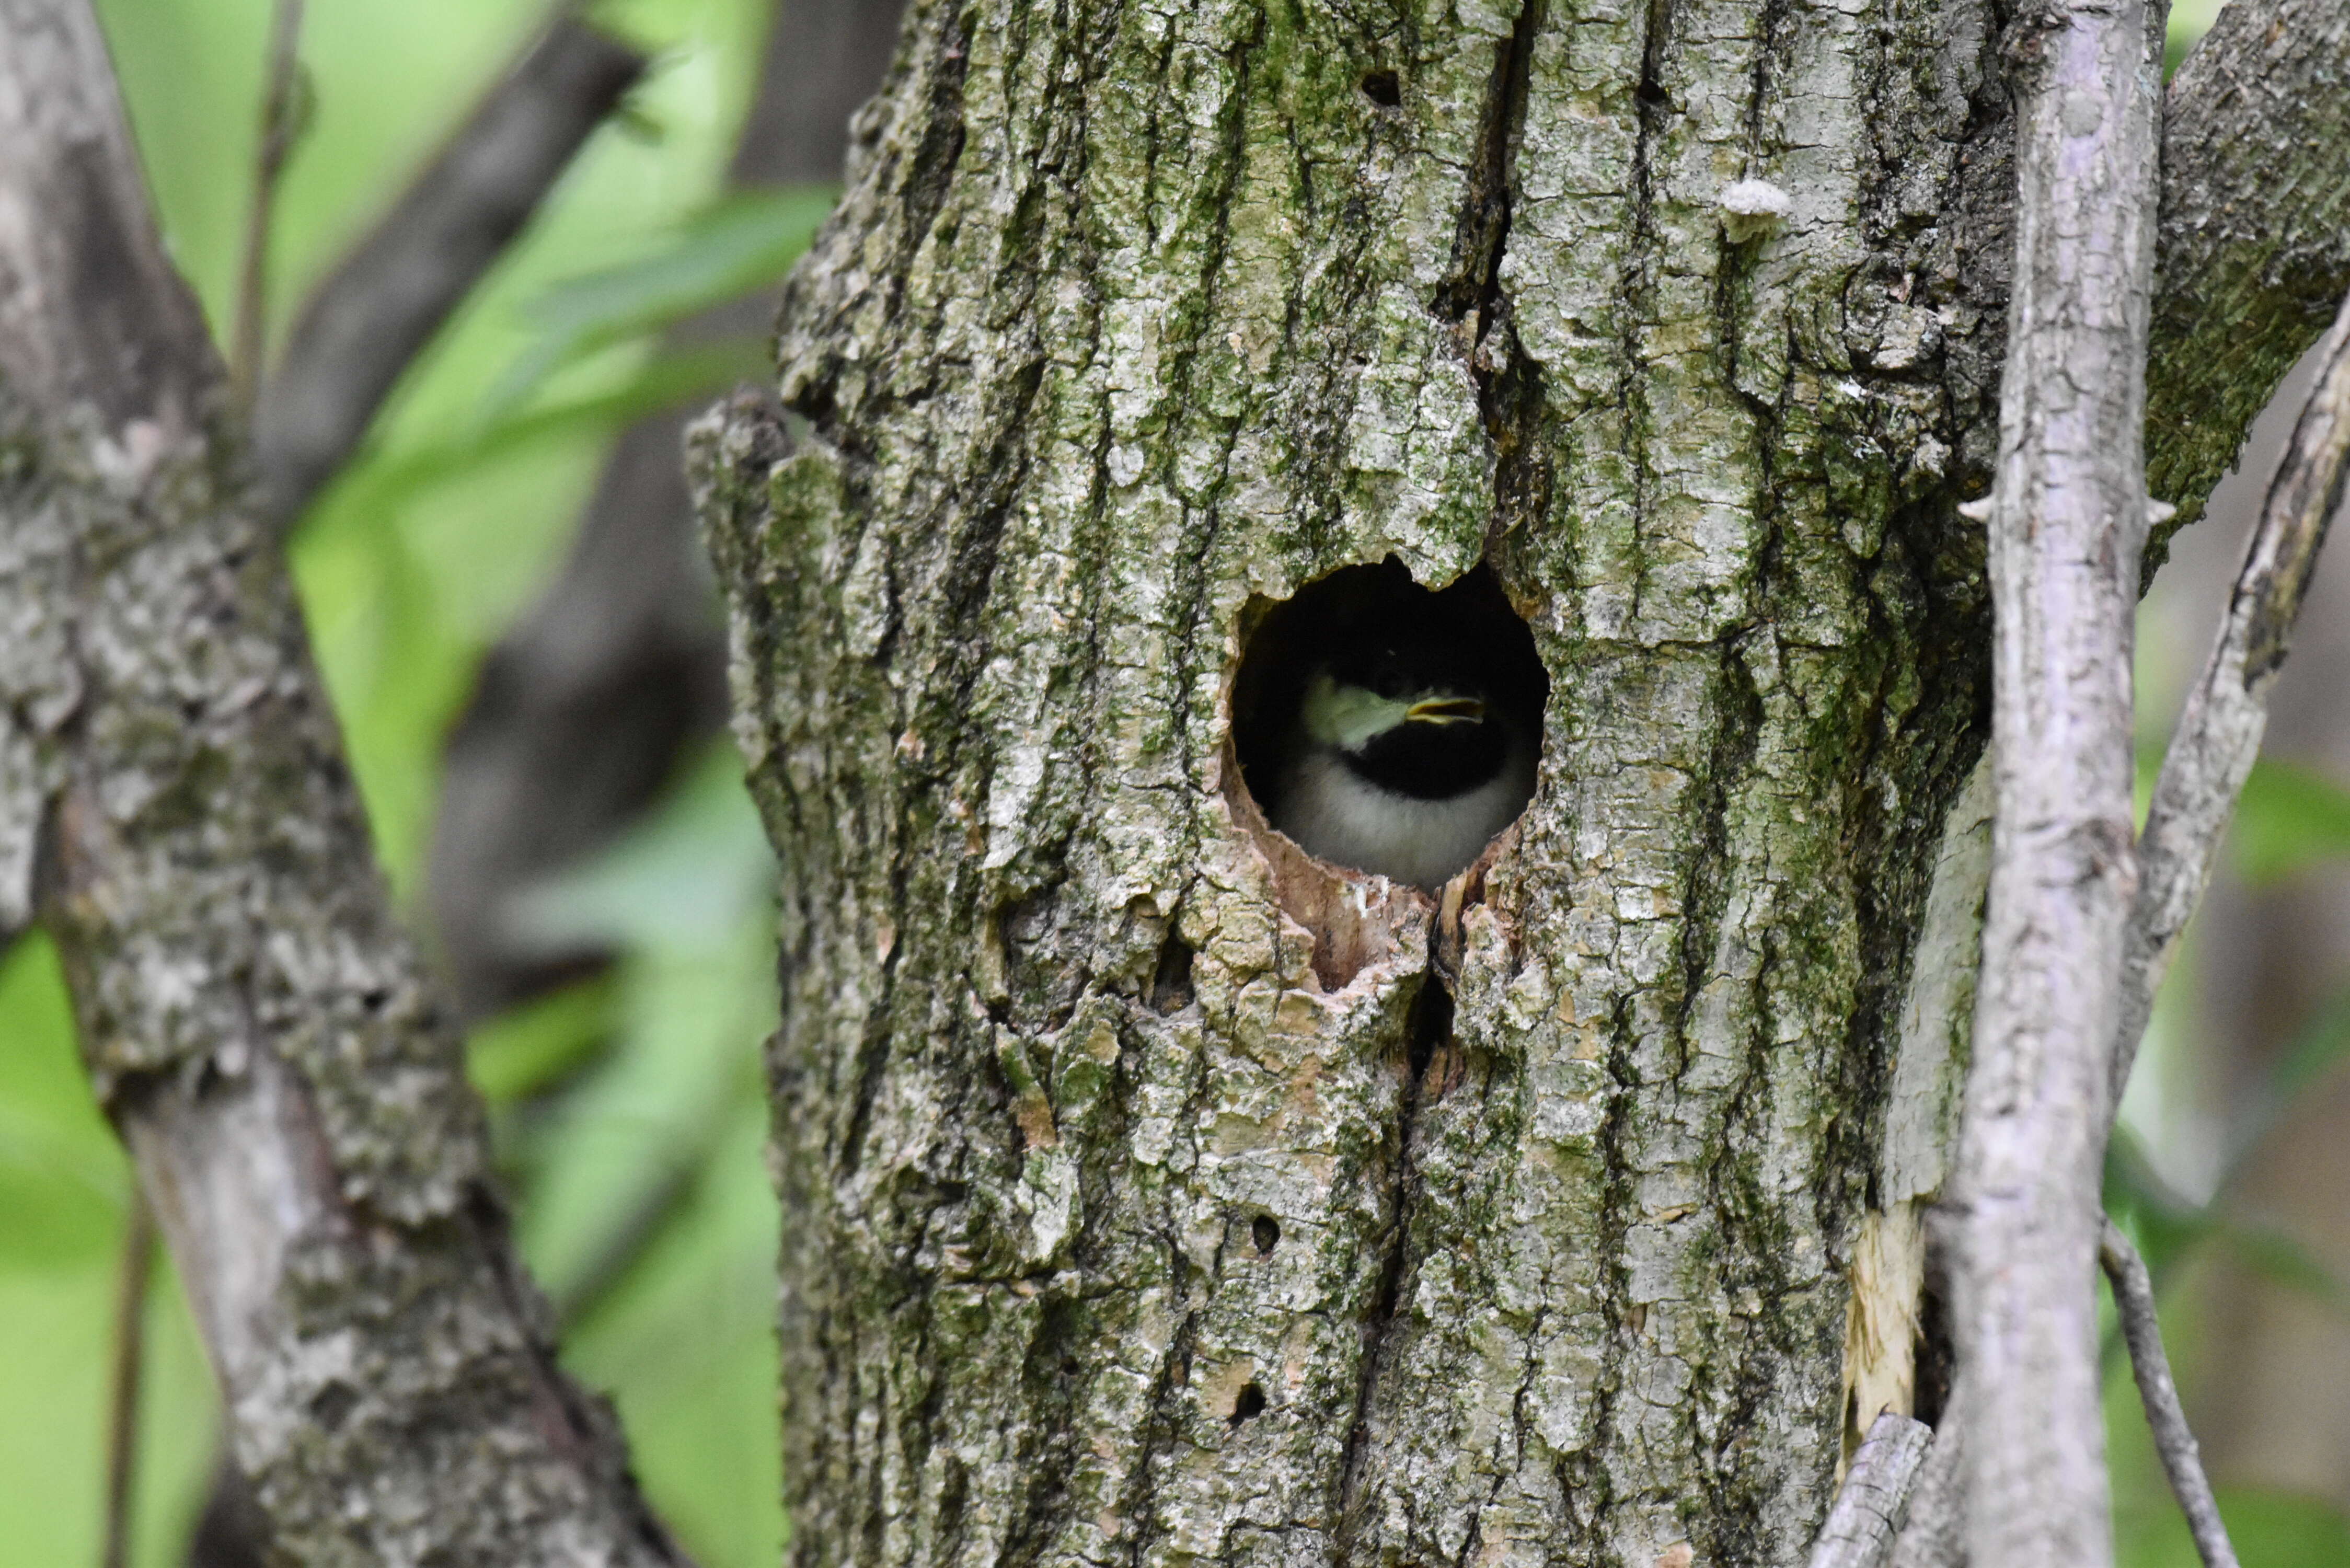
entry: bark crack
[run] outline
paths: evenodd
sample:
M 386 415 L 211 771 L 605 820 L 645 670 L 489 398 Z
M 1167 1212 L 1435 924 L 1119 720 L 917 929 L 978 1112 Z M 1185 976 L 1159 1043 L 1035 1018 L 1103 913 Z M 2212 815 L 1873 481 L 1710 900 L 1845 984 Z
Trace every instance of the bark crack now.
M 1414 1132 L 1424 1100 L 1423 1086 L 1428 1066 L 1451 1034 L 1454 1007 L 1432 952 L 1407 1014 L 1405 1044 L 1407 1074 L 1399 1099 L 1388 1234 L 1371 1304 L 1361 1326 L 1362 1364 L 1342 1459 L 1334 1561 L 1341 1568 L 1352 1563 L 1361 1537 L 1368 1499 L 1373 1411 L 1410 1263 L 1410 1227 L 1419 1183 L 1414 1168 Z

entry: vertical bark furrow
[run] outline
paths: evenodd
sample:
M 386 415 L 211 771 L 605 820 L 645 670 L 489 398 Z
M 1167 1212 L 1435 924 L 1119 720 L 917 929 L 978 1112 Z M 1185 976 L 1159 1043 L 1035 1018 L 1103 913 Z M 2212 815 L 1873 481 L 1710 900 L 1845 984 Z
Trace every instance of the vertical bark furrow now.
M 1942 80 L 1948 13 L 1786 13 L 1762 0 L 1410 7 L 1394 16 L 1217 3 L 1171 9 L 986 0 L 921 13 L 840 212 L 791 286 L 781 381 L 806 432 L 779 462 L 741 412 L 702 433 L 704 508 L 731 590 L 752 780 L 791 870 L 784 1025 L 775 1044 L 795 1527 L 801 1562 L 1436 1563 L 1792 1562 L 1824 1503 L 1839 1448 L 1845 1267 L 1889 1073 L 1891 1007 L 1939 815 L 1975 748 L 1980 553 L 1950 512 L 1985 407 L 1960 364 L 1981 317 L 1952 234 L 1973 90 Z M 1396 556 L 1430 585 L 1486 562 L 1529 620 L 1553 682 L 1543 778 L 1530 814 L 1447 924 L 1419 893 L 1346 877 L 1264 836 L 1231 769 L 1229 689 L 1247 617 L 1338 566 Z M 1731 235 L 1721 192 L 1750 176 L 1787 192 L 1783 221 Z M 1456 1008 L 1444 1039 L 1413 1035 L 1432 950 Z M 940 176 L 937 73 L 953 69 L 962 149 Z M 935 205 L 908 204 L 927 158 Z M 1864 909 L 1896 934 L 1864 949 Z

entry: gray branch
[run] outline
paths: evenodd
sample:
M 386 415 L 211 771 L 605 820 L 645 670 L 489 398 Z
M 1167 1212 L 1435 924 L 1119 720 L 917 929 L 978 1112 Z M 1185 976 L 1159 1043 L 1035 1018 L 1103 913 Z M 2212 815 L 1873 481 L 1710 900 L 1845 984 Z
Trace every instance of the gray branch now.
M 288 527 L 356 451 L 375 414 L 407 367 L 517 234 L 587 139 L 641 74 L 646 62 L 638 52 L 568 16 L 558 18 L 396 203 L 372 234 L 340 264 L 303 309 L 278 367 L 262 389 L 253 423 L 264 510 L 278 527 Z
M 2350 284 L 2350 10 L 2334 0 L 2230 0 L 2170 84 L 2165 112 L 2158 279 L 2147 391 L 2148 479 L 2152 493 L 2178 506 L 2178 515 L 2158 533 L 2150 570 L 2169 531 L 2198 517 L 2211 487 L 2233 464 L 2242 436 L 2285 373 L 2318 337 Z
M 2143 1407 L 2168 1478 L 2187 1520 L 2204 1568 L 2237 1568 L 2237 1561 L 2200 1459 L 2199 1448 L 2185 1417 L 2162 1343 L 2151 1282 L 2145 1262 L 2126 1236 L 2108 1218 L 2102 1226 L 2098 1254 L 2111 1288 Z
M 1966 1555 L 1964 1375 L 1960 1376 L 1912 1486 L 1907 1513 L 1890 1555 L 1888 1568 L 1965 1568 Z
M 1909 1495 L 1933 1439 L 1932 1430 L 1923 1423 L 1889 1410 L 1878 1415 L 1854 1457 L 1848 1473 L 1812 1551 L 1809 1568 L 1878 1568 L 1886 1562 L 1905 1513 Z
M 2096 1362 L 2092 1270 L 2107 1114 L 2106 1045 L 2114 1030 L 2124 934 L 2133 895 L 2130 642 L 2147 514 L 2142 464 L 2144 376 L 2155 233 L 2158 22 L 2136 0 L 2075 0 L 2021 19 L 2009 44 L 2018 69 L 2016 255 L 1995 489 L 1988 510 L 1994 621 L 1994 853 L 1958 1185 L 1966 1213 L 1959 1318 L 1961 1355 L 1975 1389 L 1966 1478 L 1969 1557 L 2004 1568 L 2049 1568 L 2108 1561 L 2110 1529 Z
M 2350 299 L 2346 297 L 2321 351 L 2318 376 L 2269 487 L 2260 520 L 2249 541 L 2226 614 L 2166 753 L 2139 845 L 2140 878 L 2128 933 L 2120 1013 L 2111 1047 L 2111 1081 L 2116 1104 L 2151 1013 L 2155 994 L 2209 879 L 2227 823 L 2257 756 L 2266 724 L 2269 696 L 2331 518 L 2340 505 L 2350 444 Z
M 487 1177 L 484 1116 L 463 1082 L 457 1040 L 370 865 L 366 825 L 278 550 L 239 484 L 224 376 L 192 296 L 168 265 L 150 213 L 100 36 L 85 0 L 0 0 L 0 210 L 40 220 L 0 223 L 0 763 L 14 774 L 0 815 L 38 812 L 39 911 L 67 969 L 86 1059 L 182 1270 L 233 1417 L 235 1455 L 274 1522 L 276 1552 L 305 1563 L 658 1565 L 680 1561 L 635 1493 L 614 1421 L 554 1366 L 545 1310 L 516 1263 Z
M 298 54 L 304 7 L 301 0 L 276 0 L 255 171 L 240 264 L 238 287 L 228 359 L 233 401 L 240 412 L 250 415 L 265 357 L 269 249 L 279 180 L 307 116 Z

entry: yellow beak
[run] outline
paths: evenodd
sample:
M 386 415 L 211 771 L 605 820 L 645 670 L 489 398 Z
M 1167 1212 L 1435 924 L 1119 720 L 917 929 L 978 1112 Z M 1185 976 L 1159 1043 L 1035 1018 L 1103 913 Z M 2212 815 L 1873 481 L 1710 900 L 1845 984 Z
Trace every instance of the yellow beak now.
M 1485 705 L 1482 701 L 1466 698 L 1449 698 L 1418 702 L 1408 708 L 1406 721 L 1440 724 L 1480 722 L 1485 717 Z

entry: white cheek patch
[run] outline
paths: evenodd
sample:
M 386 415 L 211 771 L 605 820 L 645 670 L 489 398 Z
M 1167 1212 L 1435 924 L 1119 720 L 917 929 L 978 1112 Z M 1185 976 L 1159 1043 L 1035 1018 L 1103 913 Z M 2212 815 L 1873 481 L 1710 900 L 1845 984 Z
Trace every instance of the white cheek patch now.
M 1402 701 L 1385 699 L 1362 687 L 1338 685 L 1326 672 L 1316 674 L 1304 699 L 1302 715 L 1309 737 L 1323 744 L 1357 752 L 1374 737 L 1406 722 L 1409 705 Z

